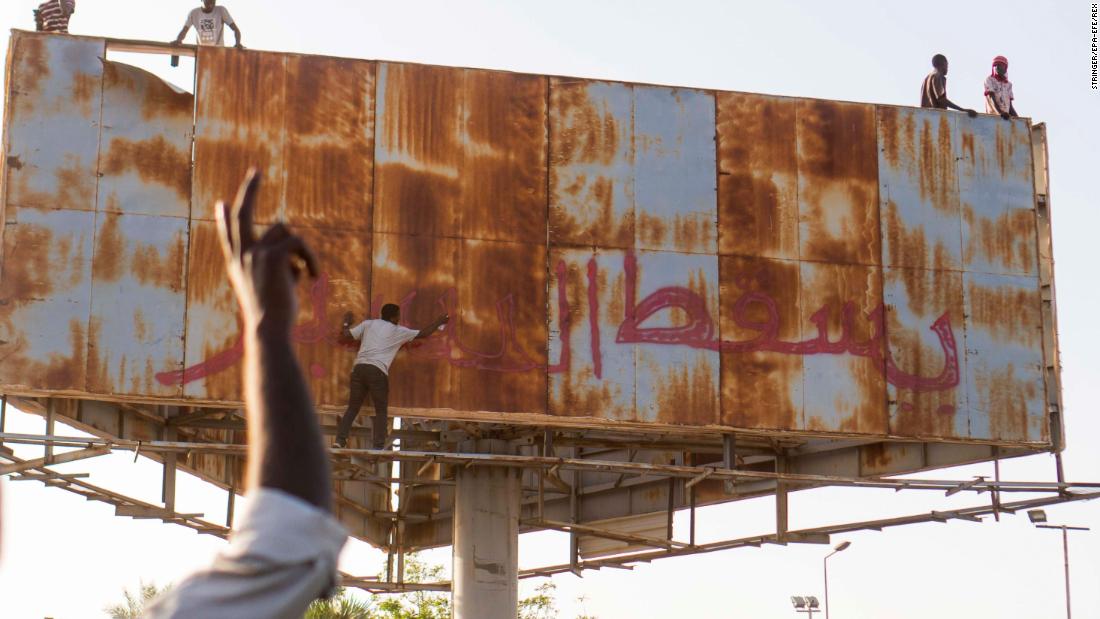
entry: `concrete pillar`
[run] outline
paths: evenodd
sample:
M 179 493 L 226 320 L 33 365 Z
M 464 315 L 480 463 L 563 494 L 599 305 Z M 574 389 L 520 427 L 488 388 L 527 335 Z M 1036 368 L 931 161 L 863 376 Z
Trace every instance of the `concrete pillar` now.
M 506 467 L 476 466 L 459 467 L 456 472 L 455 507 L 454 513 L 452 587 L 454 619 L 514 619 L 517 613 L 518 595 L 518 531 L 521 495 L 519 471 Z M 478 440 L 462 446 L 461 451 L 468 453 L 508 453 L 508 443 L 492 440 Z

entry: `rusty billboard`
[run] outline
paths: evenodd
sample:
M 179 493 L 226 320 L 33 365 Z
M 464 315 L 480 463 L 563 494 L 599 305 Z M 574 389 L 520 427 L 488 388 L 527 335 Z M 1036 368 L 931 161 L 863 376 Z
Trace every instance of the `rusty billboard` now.
M 397 357 L 390 402 L 397 415 L 606 428 L 651 428 L 1051 446 L 1049 404 L 1057 387 L 1051 321 L 1043 311 L 1043 230 L 1038 222 L 1030 123 L 909 108 L 409 64 L 208 48 L 198 51 L 195 95 L 174 89 L 146 72 L 107 60 L 105 40 L 15 33 L 10 41 L 3 177 L 3 260 L 0 275 L 0 392 L 193 406 L 233 406 L 240 402 L 238 320 L 214 240 L 212 202 L 231 196 L 248 165 L 266 172 L 257 223 L 288 221 L 322 256 L 323 276 L 301 285 L 302 310 L 293 335 L 318 406 L 329 413 L 343 409 L 354 351 L 337 341 L 342 313 L 376 316 L 382 303 L 397 302 L 408 325 L 420 326 L 443 309 L 455 317 L 447 328 Z

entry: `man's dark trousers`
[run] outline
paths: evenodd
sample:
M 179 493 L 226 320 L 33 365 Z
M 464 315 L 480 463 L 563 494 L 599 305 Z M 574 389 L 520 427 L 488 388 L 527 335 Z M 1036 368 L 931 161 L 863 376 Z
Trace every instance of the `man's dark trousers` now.
M 353 369 L 350 378 L 350 395 L 347 408 L 339 424 L 337 435 L 337 442 L 346 441 L 352 426 L 368 393 L 371 397 L 375 408 L 372 437 L 373 449 L 384 449 L 388 427 L 388 377 L 382 370 L 372 364 L 356 364 Z

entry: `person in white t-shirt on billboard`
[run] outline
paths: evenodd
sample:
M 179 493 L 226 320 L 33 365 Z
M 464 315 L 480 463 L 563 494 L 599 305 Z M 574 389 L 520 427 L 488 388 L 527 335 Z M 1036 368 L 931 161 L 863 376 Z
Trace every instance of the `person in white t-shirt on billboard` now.
M 181 44 L 191 27 L 195 28 L 198 38 L 198 44 L 202 46 L 224 46 L 224 29 L 227 25 L 234 33 L 236 38 L 235 47 L 242 50 L 241 33 L 233 18 L 225 7 L 217 6 L 217 0 L 202 0 L 202 7 L 193 9 L 189 14 L 183 28 L 173 43 L 177 45 Z
M 394 304 L 387 304 L 382 307 L 379 319 L 368 319 L 352 327 L 353 314 L 345 313 L 342 334 L 345 341 L 361 341 L 350 379 L 350 394 L 347 408 L 339 424 L 335 444 L 338 448 L 346 447 L 349 433 L 367 395 L 371 396 L 375 411 L 372 434 L 373 449 L 385 449 L 388 429 L 388 378 L 389 368 L 396 354 L 403 345 L 415 339 L 428 337 L 448 321 L 450 316 L 443 314 L 431 324 L 418 331 L 400 325 L 400 307 Z

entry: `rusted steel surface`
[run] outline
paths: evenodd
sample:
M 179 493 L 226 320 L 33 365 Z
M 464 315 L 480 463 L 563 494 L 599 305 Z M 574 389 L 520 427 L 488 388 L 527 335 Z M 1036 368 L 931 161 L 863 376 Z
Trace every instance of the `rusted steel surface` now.
M 886 267 L 883 272 L 885 309 L 886 357 L 900 376 L 913 377 L 889 382 L 887 391 L 891 435 L 927 438 L 967 437 L 969 433 L 966 394 L 961 381 L 965 368 L 964 309 L 962 273 L 956 271 Z
M 32 35 L 12 36 L 12 74 L 9 78 L 6 166 L 6 205 L 16 206 L 93 211 L 96 207 L 97 160 L 99 151 L 103 64 L 106 43 L 101 39 L 80 39 Z
M 884 265 L 918 269 L 957 270 L 962 268 L 961 229 L 958 165 L 962 150 L 957 117 L 932 110 L 881 107 L 878 116 L 878 130 L 881 147 L 879 158 L 879 172 L 881 199 L 881 222 Z
M 187 219 L 172 217 L 102 213 L 96 214 L 95 245 L 92 261 L 91 311 L 88 326 L 88 365 L 87 388 L 89 392 L 106 394 L 180 396 L 182 390 L 180 384 L 165 384 L 155 379 L 158 372 L 183 369 L 185 260 L 187 243 Z
M 966 124 L 961 132 L 962 152 L 959 159 L 959 189 L 962 213 L 962 238 L 965 270 L 984 273 L 1038 276 L 1038 253 L 1036 243 L 1032 241 L 1036 234 L 1036 220 L 1031 141 L 1027 123 L 1019 120 L 1007 122 L 995 117 L 982 116 Z
M 86 387 L 88 321 L 92 282 L 92 257 L 95 213 L 88 211 L 43 209 L 28 207 L 18 208 L 9 204 L 5 210 L 3 273 L 0 282 L 0 364 L 4 385 L 72 392 L 83 392 Z
M 1037 281 L 1034 277 L 975 273 L 966 273 L 963 282 L 964 309 L 966 317 L 966 358 L 965 387 L 969 413 L 971 438 L 1004 441 L 1048 441 L 1049 429 L 1046 422 L 1042 338 L 1042 318 L 1036 293 Z
M 640 249 L 712 254 L 716 252 L 717 231 L 715 161 L 715 105 L 713 93 L 698 90 L 645 86 L 634 86 L 635 214 L 635 247 Z
M 799 258 L 799 219 L 797 129 L 796 118 L 799 100 L 742 93 L 717 93 L 718 221 L 719 253 L 795 260 Z
M 219 200 L 231 200 L 249 167 L 256 167 L 264 175 L 264 190 L 257 200 L 256 223 L 272 223 L 285 214 L 286 175 L 291 167 L 283 156 L 286 139 L 285 111 L 287 106 L 287 55 L 267 52 L 245 51 L 210 46 L 200 49 L 197 59 L 193 185 L 192 189 L 193 219 L 213 221 L 213 205 Z
M 377 232 L 545 244 L 546 233 L 547 136 L 546 129 L 547 81 L 544 77 L 476 70 L 383 63 L 378 68 L 376 158 L 377 183 L 374 228 Z
M 634 247 L 635 142 L 634 137 L 633 90 L 628 84 L 557 78 L 550 78 L 550 240 L 552 244 L 625 249 Z
M 879 227 L 879 209 L 875 107 L 871 105 L 814 100 L 799 101 L 797 113 L 798 185 L 800 235 L 800 259 L 827 262 L 872 265 L 881 264 L 881 247 Z
M 180 91 L 151 74 L 135 67 L 115 62 L 103 62 L 103 128 L 101 137 L 99 167 L 100 177 L 97 195 L 97 211 L 187 219 L 190 215 L 191 181 L 191 156 L 194 98 L 190 93 Z
M 1027 123 L 904 108 L 229 49 L 199 49 L 196 97 L 179 93 L 139 69 L 102 61 L 104 41 L 17 33 L 13 38 L 5 173 L 4 261 L 0 267 L 0 384 L 8 389 L 193 404 L 239 403 L 242 346 L 236 306 L 224 276 L 212 208 L 216 199 L 231 199 L 250 164 L 265 172 L 256 226 L 287 220 L 320 255 L 321 278 L 300 284 L 300 315 L 292 335 L 316 402 L 331 412 L 344 407 L 355 349 L 338 341 L 341 316 L 377 317 L 383 302 L 399 303 L 404 324 L 420 328 L 445 311 L 453 318 L 444 330 L 409 346 L 392 365 L 390 405 L 400 412 L 484 419 L 510 413 L 527 420 L 608 426 L 620 422 L 864 437 L 1046 444 L 1050 358 L 1040 276 L 1032 151 Z
M 541 247 L 522 244 L 375 233 L 371 318 L 377 318 L 384 303 L 395 303 L 402 307 L 402 323 L 414 328 L 423 327 L 445 311 L 452 317 L 450 323 L 429 338 L 412 343 L 391 369 L 390 402 L 393 406 L 440 408 L 481 411 L 546 412 L 546 254 Z
M 549 415 L 600 417 L 617 420 L 635 420 L 635 346 L 616 342 L 626 311 L 626 278 L 627 252 L 620 250 L 603 251 L 597 254 L 590 250 L 554 248 L 550 256 L 550 290 L 548 300 L 550 323 L 549 381 L 550 385 Z

